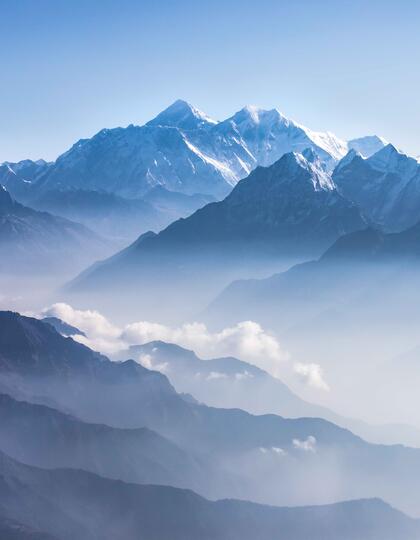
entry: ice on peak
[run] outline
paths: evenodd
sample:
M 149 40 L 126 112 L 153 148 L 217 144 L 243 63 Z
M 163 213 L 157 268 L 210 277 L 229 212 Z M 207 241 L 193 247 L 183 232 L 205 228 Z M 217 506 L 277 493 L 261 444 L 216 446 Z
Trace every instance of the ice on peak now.
M 279 121 L 283 122 L 288 120 L 286 118 L 277 108 L 269 109 L 264 109 L 259 107 L 255 105 L 247 105 L 241 109 L 230 118 L 228 120 L 234 121 L 235 123 L 240 124 L 245 121 L 249 121 L 256 125 L 263 123 L 266 124 L 274 123 Z
M 154 126 L 177 127 L 181 129 L 193 129 L 207 125 L 213 125 L 218 123 L 206 114 L 184 100 L 178 99 L 145 125 Z
M 348 148 L 353 149 L 357 151 L 364 157 L 369 157 L 377 152 L 387 145 L 389 144 L 384 138 L 376 135 L 369 135 L 363 137 L 352 139 L 348 141 Z
M 309 147 L 304 150 L 303 149 L 302 155 L 307 161 L 311 163 L 318 162 L 320 161 L 320 157 L 319 156 L 312 147 Z

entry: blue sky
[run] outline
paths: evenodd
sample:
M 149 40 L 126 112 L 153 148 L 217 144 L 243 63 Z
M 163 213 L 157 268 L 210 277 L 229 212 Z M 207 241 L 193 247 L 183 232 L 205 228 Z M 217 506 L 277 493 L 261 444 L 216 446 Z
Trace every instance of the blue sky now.
M 388 1 L 302 0 L 298 2 L 278 0 L 144 1 L 112 0 L 0 0 L 1 15 L 0 50 L 0 161 L 43 157 L 52 160 L 78 139 L 91 136 L 101 128 L 143 123 L 178 98 L 186 99 L 215 118 L 224 118 L 248 103 L 279 108 L 284 114 L 314 129 L 329 130 L 344 138 L 377 132 L 411 154 L 420 155 L 420 31 L 420 2 L 412 0 Z

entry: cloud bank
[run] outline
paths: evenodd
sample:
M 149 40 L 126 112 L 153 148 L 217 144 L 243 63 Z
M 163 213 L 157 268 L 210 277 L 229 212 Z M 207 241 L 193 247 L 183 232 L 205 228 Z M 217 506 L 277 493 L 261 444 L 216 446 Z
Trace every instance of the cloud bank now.
M 115 325 L 96 310 L 78 310 L 66 303 L 57 303 L 43 310 L 41 315 L 57 317 L 84 332 L 86 336 L 74 336 L 75 340 L 105 354 L 111 355 L 123 351 L 132 345 L 143 344 L 153 341 L 163 341 L 176 344 L 191 350 L 204 359 L 226 356 L 233 356 L 249 362 L 261 368 L 278 378 L 285 371 L 289 355 L 281 346 L 276 337 L 264 330 L 258 323 L 251 321 L 244 321 L 216 332 L 211 332 L 205 324 L 196 322 L 183 324 L 177 328 L 149 321 L 140 321 L 131 323 L 121 328 Z M 322 390 L 330 389 L 323 378 L 322 370 L 318 364 L 299 364 L 293 366 L 294 373 L 307 385 Z M 138 359 L 146 367 L 165 371 L 165 365 L 157 366 L 152 363 L 152 359 L 146 357 Z M 217 379 L 216 372 L 212 378 Z

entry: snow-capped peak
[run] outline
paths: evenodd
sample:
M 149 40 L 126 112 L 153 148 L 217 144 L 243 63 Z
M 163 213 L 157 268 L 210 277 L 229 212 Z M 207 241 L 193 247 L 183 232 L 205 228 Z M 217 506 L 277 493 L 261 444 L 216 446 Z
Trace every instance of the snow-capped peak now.
M 326 152 L 336 160 L 341 159 L 347 152 L 347 146 L 346 142 L 340 139 L 331 132 L 322 132 L 314 131 L 300 124 L 295 123 L 296 126 L 301 129 L 314 144 Z
M 299 179 L 299 169 L 304 169 L 309 173 L 311 182 L 315 191 L 323 190 L 326 191 L 331 191 L 335 189 L 335 186 L 329 173 L 328 173 L 316 154 L 312 149 L 304 150 L 305 155 L 295 152 L 290 152 L 284 155 L 273 167 L 280 175 L 283 180 L 289 182 L 295 182 L 297 177 Z
M 353 149 L 360 153 L 364 157 L 369 157 L 380 150 L 389 143 L 382 137 L 375 135 L 366 136 L 354 139 L 348 141 L 348 148 Z
M 247 105 L 237 112 L 231 117 L 226 120 L 226 122 L 231 122 L 238 126 L 242 126 L 247 125 L 269 127 L 279 123 L 288 122 L 287 118 L 277 109 L 264 109 L 254 105 Z
M 208 125 L 213 125 L 218 123 L 206 114 L 184 100 L 178 99 L 172 104 L 145 125 L 152 126 L 176 127 L 187 130 L 194 129 Z
M 255 123 L 259 123 L 260 121 L 260 116 L 263 111 L 264 110 L 254 105 L 246 105 L 243 109 L 243 110 Z

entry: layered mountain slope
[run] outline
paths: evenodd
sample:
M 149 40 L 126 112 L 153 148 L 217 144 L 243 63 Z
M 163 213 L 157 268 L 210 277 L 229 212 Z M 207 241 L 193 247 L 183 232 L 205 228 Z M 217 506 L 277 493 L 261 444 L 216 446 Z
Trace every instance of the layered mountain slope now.
M 70 287 L 70 291 L 103 291 L 112 282 L 119 281 L 121 293 L 127 287 L 131 295 L 142 294 L 142 302 L 146 302 L 151 283 L 159 283 L 157 290 L 175 299 L 177 294 L 185 294 L 183 287 L 175 288 L 173 283 L 185 281 L 190 291 L 194 284 L 194 279 L 207 279 L 207 290 L 197 291 L 197 299 L 204 293 L 208 302 L 209 295 L 235 277 L 249 275 L 257 269 L 267 272 L 291 260 L 300 260 L 319 254 L 343 234 L 366 227 L 366 223 L 356 206 L 343 198 L 337 191 L 330 177 L 312 152 L 305 152 L 307 159 L 300 154 L 288 153 L 272 166 L 267 168 L 260 167 L 239 183 L 228 197 L 220 202 L 207 205 L 188 218 L 179 220 L 157 235 L 142 237 L 122 252 L 84 272 Z
M 79 266 L 87 261 L 103 255 L 109 252 L 109 247 L 102 239 L 80 224 L 43 212 L 39 212 L 18 203 L 11 197 L 4 187 L 0 186 L 0 232 L 1 270 L 5 272 L 13 270 L 14 272 L 25 271 L 35 272 L 40 269 L 45 270 L 50 269 L 51 265 L 74 265 L 74 257 L 79 258 Z
M 418 510 L 418 477 L 411 472 L 420 466 L 420 450 L 394 446 L 371 445 L 349 432 L 323 420 L 311 418 L 287 419 L 274 415 L 254 416 L 237 409 L 218 409 L 200 405 L 177 394 L 163 375 L 148 370 L 132 362 L 114 363 L 67 338 L 62 337 L 47 323 L 9 313 L 0 313 L 0 390 L 21 399 L 23 393 L 27 401 L 42 403 L 75 414 L 84 421 L 106 424 L 125 429 L 145 426 L 157 431 L 191 453 L 212 456 L 212 463 L 221 474 L 222 482 L 213 474 L 205 474 L 206 480 L 201 487 L 202 492 L 211 489 L 217 497 L 238 496 L 272 504 L 309 504 L 330 502 L 339 499 L 379 496 L 400 508 L 415 514 Z M 226 481 L 236 477 L 236 482 Z
M 289 417 L 321 417 L 337 421 L 337 415 L 322 407 L 306 402 L 293 393 L 280 379 L 272 377 L 269 373 L 251 364 L 233 357 L 219 358 L 204 360 L 198 357 L 193 351 L 185 349 L 177 345 L 160 341 L 154 341 L 146 344 L 132 346 L 126 351 L 118 353 L 119 358 L 134 358 L 163 373 L 167 376 L 178 392 L 190 394 L 196 397 L 199 401 L 212 406 L 226 408 L 240 408 L 255 414 L 263 414 L 274 413 Z
M 25 463 L 50 469 L 60 467 L 66 467 L 86 470 L 108 477 L 132 482 L 161 484 L 196 489 L 204 488 L 204 479 L 207 472 L 217 475 L 209 463 L 204 464 L 163 437 L 146 428 L 128 429 L 111 428 L 105 425 L 85 423 L 74 417 L 49 407 L 16 400 L 6 394 L 0 394 L 0 450 Z
M 159 231 L 180 217 L 186 217 L 206 204 L 213 201 L 213 197 L 199 194 L 191 195 L 170 191 L 161 186 L 154 187 L 142 198 L 129 199 L 101 190 L 93 190 L 66 188 L 47 190 L 32 189 L 21 196 L 20 200 L 35 210 L 45 211 L 83 224 L 100 235 L 111 238 L 120 247 L 124 246 L 133 241 L 140 233 L 150 230 Z
M 365 214 L 370 217 L 372 221 L 379 224 L 389 231 L 398 231 L 414 225 L 420 221 L 420 165 L 417 160 L 402 153 L 390 144 L 366 159 L 353 151 L 338 164 L 333 175 L 334 181 L 343 195 L 358 204 Z
M 118 353 L 118 358 L 134 357 L 151 369 L 155 369 L 165 374 L 178 391 L 195 397 L 201 402 L 215 407 L 230 408 L 240 408 L 254 414 L 278 414 L 288 417 L 321 417 L 347 429 L 371 442 L 381 444 L 404 444 L 411 446 L 420 447 L 420 430 L 404 425 L 374 425 L 352 418 L 344 417 L 327 408 L 304 400 L 292 391 L 282 380 L 251 364 L 232 357 L 208 359 L 204 360 L 191 351 L 174 344 L 160 341 L 154 341 L 143 345 L 130 346 L 129 350 Z M 412 381 L 419 382 L 412 372 Z
M 95 422 L 125 427 L 142 427 L 151 423 L 154 418 L 164 418 L 167 410 L 171 410 L 180 415 L 188 412 L 188 408 L 182 399 L 178 397 L 166 378 L 158 372 L 149 371 L 132 360 L 120 363 L 113 363 L 105 357 L 74 341 L 59 334 L 50 324 L 9 312 L 0 312 L 0 386 L 2 391 L 18 398 L 54 406 L 60 402 L 60 409 L 66 412 L 71 412 L 80 417 Z M 101 412 L 105 398 L 119 404 L 113 412 L 107 407 Z
M 351 234 L 342 238 L 318 261 L 298 265 L 287 271 L 262 280 L 237 281 L 229 286 L 210 306 L 204 319 L 209 324 L 230 325 L 243 320 L 255 320 L 277 332 L 284 346 L 294 358 L 310 358 L 312 362 L 319 363 L 327 374 L 331 389 L 326 402 L 346 416 L 363 418 L 375 423 L 388 423 L 392 439 L 418 445 L 420 418 L 416 405 L 418 394 L 412 379 L 401 371 L 391 375 L 386 360 L 418 344 L 420 288 L 420 229 L 418 225 L 401 233 L 388 234 L 372 229 Z M 349 399 L 347 393 L 351 384 L 358 387 L 358 400 Z M 398 408 L 389 397 L 399 391 Z M 405 428 L 395 424 L 409 423 Z M 375 387 L 375 400 L 371 399 Z M 313 398 L 305 392 L 307 400 Z
M 205 540 L 252 540 L 257 537 L 263 540 L 298 540 L 336 538 L 343 540 L 416 540 L 420 534 L 418 522 L 403 515 L 377 499 L 353 501 L 321 507 L 285 508 L 268 507 L 235 500 L 224 500 L 211 502 L 188 491 L 160 486 L 128 484 L 107 479 L 82 471 L 63 469 L 49 471 L 24 465 L 1 453 L 0 458 L 0 475 L 2 488 L 0 492 L 0 504 L 3 511 L 9 518 L 22 520 L 25 524 L 40 527 L 63 540 L 92 540 L 99 537 L 104 540 L 113 540 L 119 536 L 127 540 L 184 540 L 188 538 L 199 538 Z
M 124 242 L 131 241 L 137 236 L 139 231 L 144 231 L 152 229 L 159 230 L 170 223 L 170 218 L 162 214 L 152 205 L 141 199 L 134 199 L 130 200 L 104 191 L 90 191 L 83 189 L 64 189 L 42 192 L 29 199 L 28 204 L 36 210 L 49 212 L 62 217 L 79 222 L 99 234 L 105 236 L 120 239 Z
M 249 318 L 265 322 L 273 320 L 281 327 L 292 322 L 295 316 L 299 316 L 299 311 L 309 317 L 312 313 L 328 308 L 332 305 L 362 298 L 363 291 L 370 291 L 368 297 L 371 303 L 373 289 L 385 296 L 395 293 L 411 286 L 416 278 L 420 262 L 420 224 L 399 233 L 388 234 L 373 228 L 369 228 L 346 235 L 338 239 L 324 254 L 319 260 L 295 266 L 288 271 L 263 280 L 244 280 L 233 283 L 213 302 L 208 311 L 208 316 L 214 320 L 220 317 L 231 322 L 239 318 Z M 406 305 L 416 302 L 416 287 L 413 288 Z

